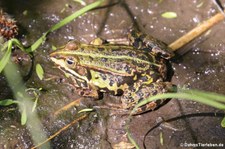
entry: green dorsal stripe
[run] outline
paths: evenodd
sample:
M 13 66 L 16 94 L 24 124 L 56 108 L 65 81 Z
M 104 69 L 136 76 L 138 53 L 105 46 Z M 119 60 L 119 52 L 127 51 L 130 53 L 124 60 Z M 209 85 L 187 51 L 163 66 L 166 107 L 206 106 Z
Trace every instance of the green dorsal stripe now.
M 154 65 L 159 67 L 160 65 L 153 62 L 148 61 L 137 58 L 124 55 L 106 55 L 99 53 L 85 53 L 81 51 L 76 50 L 74 51 L 60 51 L 54 52 L 60 55 L 69 55 L 74 56 L 72 55 L 85 56 L 89 56 L 93 58 L 100 58 L 115 59 L 124 59 L 122 60 L 126 59 L 135 61 L 139 63 L 143 63 L 151 65 Z

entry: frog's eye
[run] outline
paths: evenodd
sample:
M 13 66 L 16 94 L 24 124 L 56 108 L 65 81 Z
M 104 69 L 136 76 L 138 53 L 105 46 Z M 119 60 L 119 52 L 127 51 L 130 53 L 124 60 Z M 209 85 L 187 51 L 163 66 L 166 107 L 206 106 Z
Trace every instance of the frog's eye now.
M 75 63 L 75 62 L 74 58 L 70 57 L 69 58 L 65 58 L 67 59 L 65 60 L 67 65 L 69 66 L 73 66 Z

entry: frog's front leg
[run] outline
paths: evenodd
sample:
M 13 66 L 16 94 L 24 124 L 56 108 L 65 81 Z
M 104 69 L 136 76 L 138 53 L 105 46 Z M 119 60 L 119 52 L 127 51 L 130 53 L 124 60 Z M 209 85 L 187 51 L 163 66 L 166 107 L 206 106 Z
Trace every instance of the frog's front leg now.
M 159 55 L 164 58 L 167 59 L 168 59 L 174 56 L 173 50 L 169 48 L 166 43 L 163 42 L 147 34 L 142 33 L 134 29 L 133 30 L 132 29 L 128 35 L 128 39 L 131 45 L 138 49 L 147 50 L 145 51 L 150 52 L 155 55 Z
M 77 94 L 84 97 L 90 97 L 95 99 L 99 99 L 100 97 L 100 93 L 98 89 L 93 86 L 91 86 L 88 84 L 87 83 L 87 82 L 76 79 L 74 79 L 71 77 L 73 84 L 74 85 L 72 85 Z
M 136 91 L 135 92 L 125 91 L 122 97 L 122 102 L 123 108 L 128 109 L 133 109 L 137 103 L 138 104 L 141 101 L 146 99 L 149 97 L 159 94 L 161 94 L 169 92 L 174 92 L 174 85 L 170 82 L 156 82 L 148 85 L 143 85 Z M 146 104 L 140 107 L 133 113 L 134 115 L 143 113 L 149 111 L 154 110 L 164 103 L 165 100 L 156 100 L 158 101 L 153 101 Z

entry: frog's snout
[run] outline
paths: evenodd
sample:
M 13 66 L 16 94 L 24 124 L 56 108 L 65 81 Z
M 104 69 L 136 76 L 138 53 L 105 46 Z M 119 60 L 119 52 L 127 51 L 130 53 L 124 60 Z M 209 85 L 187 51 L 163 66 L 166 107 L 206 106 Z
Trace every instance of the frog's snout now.
M 53 52 L 52 52 L 48 55 L 51 57 L 56 57 L 57 56 L 57 52 L 55 51 Z

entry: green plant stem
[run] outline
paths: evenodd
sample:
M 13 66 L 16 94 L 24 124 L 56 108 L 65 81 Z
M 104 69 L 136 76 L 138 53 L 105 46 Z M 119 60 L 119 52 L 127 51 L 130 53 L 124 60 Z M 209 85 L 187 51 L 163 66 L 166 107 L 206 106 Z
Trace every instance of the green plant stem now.
M 50 33 L 64 26 L 73 20 L 82 15 L 88 11 L 94 8 L 95 8 L 101 4 L 104 0 L 99 0 L 95 2 L 88 5 L 83 8 L 82 8 L 71 15 L 65 18 L 58 23 L 53 26 L 45 33 L 30 47 L 25 50 L 28 52 L 32 52 L 36 50 L 46 39 L 46 36 Z

